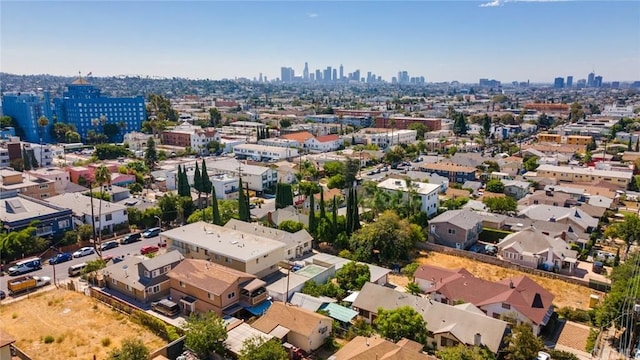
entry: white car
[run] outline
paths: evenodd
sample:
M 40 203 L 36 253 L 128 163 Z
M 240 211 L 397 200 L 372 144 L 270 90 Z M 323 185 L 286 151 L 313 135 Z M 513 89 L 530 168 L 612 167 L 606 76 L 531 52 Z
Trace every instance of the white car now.
M 545 352 L 541 351 L 538 352 L 537 360 L 551 360 L 551 355 Z
M 77 258 L 87 256 L 95 253 L 95 250 L 91 247 L 84 247 L 76 251 L 71 255 L 75 258 Z

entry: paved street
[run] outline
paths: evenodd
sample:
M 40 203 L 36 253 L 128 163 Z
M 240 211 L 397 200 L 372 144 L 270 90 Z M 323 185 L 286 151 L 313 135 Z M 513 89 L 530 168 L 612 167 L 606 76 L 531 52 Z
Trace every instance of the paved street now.
M 29 273 L 24 275 L 45 276 L 50 277 L 53 281 L 54 277 L 54 267 L 56 273 L 55 280 L 59 282 L 68 279 L 68 268 L 73 265 L 92 260 L 97 258 L 96 253 L 88 256 L 79 258 L 75 258 L 70 261 L 55 265 L 49 265 L 48 258 L 42 260 L 43 267 L 41 270 Z M 104 251 L 102 256 L 111 256 L 116 257 L 124 255 L 132 255 L 139 254 L 141 246 L 152 245 L 157 245 L 159 238 L 158 236 L 150 238 L 143 238 L 139 241 L 131 244 L 121 245 L 115 248 Z M 0 289 L 7 293 L 7 281 L 13 278 L 13 277 L 6 275 L 1 277 L 0 278 Z

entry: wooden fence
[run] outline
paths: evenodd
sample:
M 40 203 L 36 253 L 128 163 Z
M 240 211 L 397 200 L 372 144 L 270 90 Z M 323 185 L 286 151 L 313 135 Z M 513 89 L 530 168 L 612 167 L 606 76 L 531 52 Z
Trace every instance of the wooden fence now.
M 22 360 L 32 360 L 32 358 L 16 346 L 14 345 L 16 344 L 12 344 L 11 347 L 12 354 Z
M 93 287 L 89 287 L 90 296 L 104 303 L 117 310 L 125 313 L 130 315 L 136 310 L 144 312 L 144 310 L 138 307 L 118 298 L 111 295 L 97 288 Z
M 494 256 L 487 255 L 459 249 L 452 248 L 437 244 L 425 242 L 417 244 L 418 248 L 429 251 L 433 251 L 471 259 L 498 266 L 519 271 L 526 273 L 543 277 L 555 279 L 582 286 L 588 287 L 598 291 L 607 291 L 611 288 L 608 284 L 592 280 L 584 280 L 557 273 L 550 272 L 523 266 L 500 259 Z

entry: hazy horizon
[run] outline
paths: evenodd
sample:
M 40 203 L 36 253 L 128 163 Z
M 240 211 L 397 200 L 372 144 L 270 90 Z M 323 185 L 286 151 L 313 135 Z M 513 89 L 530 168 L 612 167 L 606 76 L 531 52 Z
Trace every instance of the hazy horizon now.
M 107 2 L 1 1 L 1 71 L 14 74 L 77 76 L 79 71 L 101 77 L 127 75 L 171 78 L 210 79 L 258 78 L 260 73 L 272 80 L 280 76 L 280 67 L 292 67 L 300 76 L 306 61 L 310 71 L 343 65 L 345 75 L 358 69 L 366 79 L 368 70 L 388 81 L 401 70 L 407 70 L 410 76 L 424 76 L 427 82 L 448 82 L 477 83 L 480 78 L 496 79 L 505 83 L 528 80 L 534 83 L 552 83 L 555 77 L 573 76 L 575 83 L 593 71 L 604 78 L 604 82 L 640 80 L 640 2 L 614 1 L 608 2 L 586 1 L 486 0 L 488 1 L 420 2 L 373 1 L 369 2 L 312 2 L 137 1 Z

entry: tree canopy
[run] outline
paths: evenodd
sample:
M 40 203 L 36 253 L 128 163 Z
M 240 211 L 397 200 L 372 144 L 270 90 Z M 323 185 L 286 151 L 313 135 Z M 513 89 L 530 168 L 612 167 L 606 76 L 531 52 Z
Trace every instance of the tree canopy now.
M 379 308 L 374 324 L 377 328 L 378 332 L 384 337 L 396 342 L 404 338 L 416 341 L 422 344 L 426 344 L 428 332 L 425 320 L 416 310 L 409 306 L 405 306 L 390 310 L 386 310 Z
M 486 191 L 494 193 L 504 193 L 504 185 L 501 181 L 496 179 L 492 179 L 487 182 L 485 187 Z
M 525 323 L 522 323 L 512 328 L 512 332 L 508 337 L 508 345 L 506 349 L 506 360 L 527 360 L 536 359 L 539 351 L 543 349 L 543 344 L 541 340 L 534 335 L 531 326 Z
M 186 319 L 185 330 L 186 335 L 185 342 L 185 346 L 192 351 L 202 359 L 210 359 L 212 353 L 223 355 L 226 348 L 224 342 L 227 338 L 227 333 L 224 321 L 214 312 L 206 312 L 208 313 L 192 314 Z
M 108 360 L 147 360 L 150 354 L 149 350 L 143 342 L 139 339 L 125 339 L 120 347 L 115 349 L 110 352 L 108 356 Z
M 290 358 L 281 343 L 273 339 L 265 341 L 265 340 L 259 337 L 253 337 L 244 341 L 242 351 L 241 349 L 239 360 L 287 360 Z
M 495 355 L 489 349 L 484 346 L 468 346 L 461 344 L 454 347 L 446 347 L 441 349 L 436 352 L 438 359 L 445 360 L 496 360 Z
M 352 261 L 346 264 L 340 269 L 336 273 L 336 280 L 338 284 L 343 290 L 352 291 L 356 290 L 360 290 L 364 284 L 370 280 L 370 272 L 369 267 L 365 264 L 360 264 Z
M 511 197 L 507 196 L 493 197 L 486 197 L 486 195 L 483 199 L 483 204 L 487 206 L 490 210 L 492 212 L 504 214 L 504 213 L 513 212 L 517 210 L 517 204 L 516 200 Z

